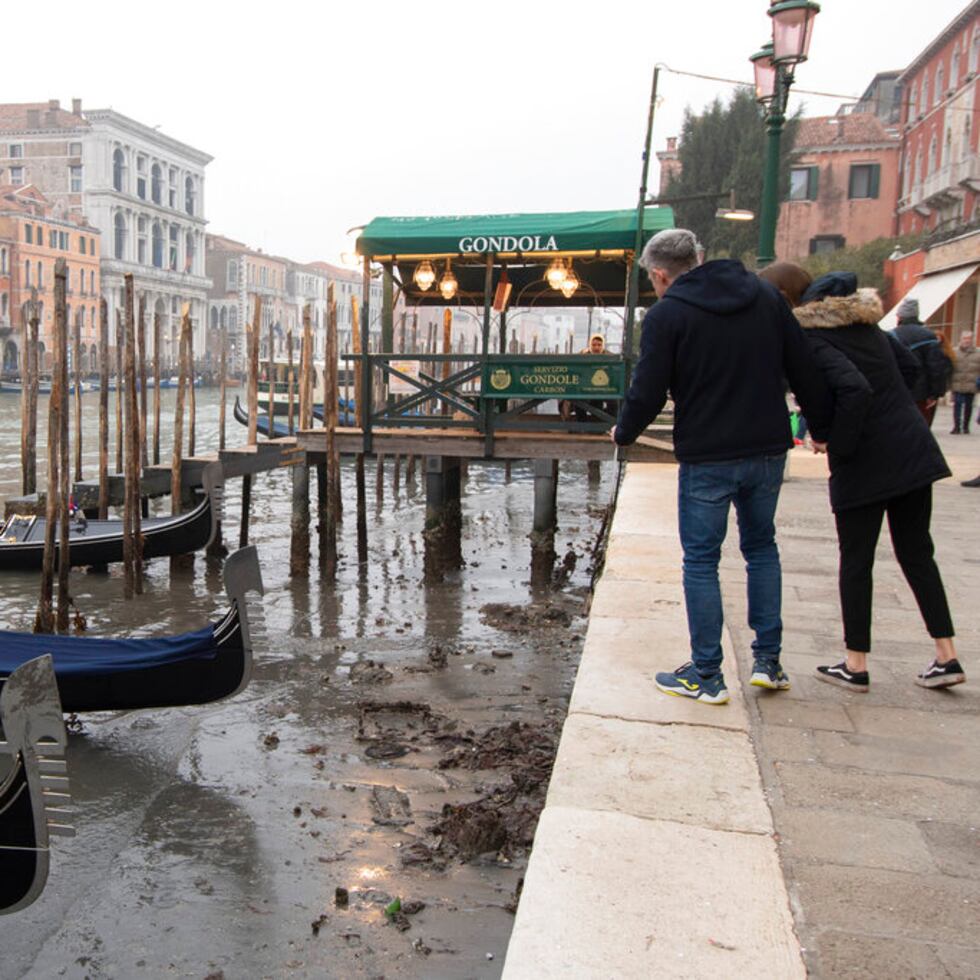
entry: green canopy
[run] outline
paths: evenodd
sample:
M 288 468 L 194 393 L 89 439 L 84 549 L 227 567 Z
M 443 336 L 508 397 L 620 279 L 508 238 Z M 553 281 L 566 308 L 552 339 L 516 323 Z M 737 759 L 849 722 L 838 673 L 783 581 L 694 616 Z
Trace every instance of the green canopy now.
M 420 217 L 378 217 L 365 227 L 357 241 L 358 254 L 370 257 L 513 253 L 570 252 L 605 250 L 632 250 L 635 244 L 636 210 L 628 210 L 517 214 Z M 645 209 L 643 242 L 657 232 L 674 226 L 673 210 L 668 207 L 654 207 Z

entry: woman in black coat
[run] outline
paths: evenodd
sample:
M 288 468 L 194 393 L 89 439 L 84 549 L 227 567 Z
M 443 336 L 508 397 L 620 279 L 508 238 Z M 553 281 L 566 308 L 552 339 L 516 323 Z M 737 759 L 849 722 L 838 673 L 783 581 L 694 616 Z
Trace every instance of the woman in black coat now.
M 836 520 L 840 551 L 839 585 L 847 655 L 840 663 L 816 668 L 819 679 L 856 691 L 868 691 L 867 655 L 870 649 L 873 562 L 883 517 L 887 515 L 895 555 L 915 596 L 927 628 L 936 645 L 936 659 L 915 678 L 922 687 L 946 687 L 966 680 L 952 641 L 954 631 L 930 533 L 933 482 L 951 476 L 943 455 L 910 394 L 920 368 L 914 357 L 898 340 L 877 325 L 884 312 L 875 290 L 857 288 L 856 275 L 840 271 L 820 277 L 803 292 L 795 312 L 835 398 L 834 416 L 826 449 L 829 455 L 831 504 Z M 780 283 L 764 273 L 778 288 Z

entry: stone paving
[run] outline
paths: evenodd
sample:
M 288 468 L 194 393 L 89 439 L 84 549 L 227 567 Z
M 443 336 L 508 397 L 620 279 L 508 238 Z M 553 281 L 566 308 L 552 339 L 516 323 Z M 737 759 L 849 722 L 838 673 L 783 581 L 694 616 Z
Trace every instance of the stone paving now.
M 935 488 L 933 532 L 956 627 L 958 652 L 969 683 L 947 691 L 927 691 L 912 684 L 915 672 L 931 658 L 933 648 L 883 530 L 876 563 L 870 693 L 852 693 L 816 681 L 814 666 L 839 660 L 843 651 L 836 582 L 837 544 L 827 498 L 825 461 L 799 449 L 793 452 L 778 518 L 784 577 L 784 665 L 793 683 L 792 690 L 776 694 L 745 687 L 750 726 L 779 844 L 779 854 L 809 975 L 826 978 L 980 977 L 980 657 L 980 489 L 961 488 L 960 481 L 980 474 L 980 435 L 950 437 L 949 409 L 941 409 L 933 426 L 955 475 Z M 744 686 L 751 666 L 751 633 L 745 625 L 744 577 L 734 526 L 726 544 L 722 573 L 727 619 Z

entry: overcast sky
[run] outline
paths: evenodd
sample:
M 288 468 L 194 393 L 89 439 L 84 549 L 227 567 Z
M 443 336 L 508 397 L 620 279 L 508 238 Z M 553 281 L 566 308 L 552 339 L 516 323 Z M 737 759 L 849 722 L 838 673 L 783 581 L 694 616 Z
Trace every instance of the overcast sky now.
M 300 261 L 339 259 L 347 229 L 378 215 L 445 214 L 620 208 L 636 204 L 653 65 L 750 81 L 749 57 L 771 34 L 765 0 L 646 1 L 516 0 L 408 3 L 212 2 L 173 0 L 161 6 L 98 0 L 85 5 L 54 0 L 28 32 L 3 44 L 3 101 L 28 102 L 81 97 L 86 108 L 111 107 L 215 156 L 206 173 L 206 215 L 211 230 Z M 817 19 L 810 61 L 797 72 L 797 87 L 857 97 L 877 71 L 902 68 L 967 5 L 965 0 L 826 0 Z M 678 133 L 684 111 L 730 95 L 726 84 L 662 72 L 653 149 Z M 841 100 L 794 94 L 811 116 L 833 112 Z M 658 186 L 655 159 L 649 185 Z

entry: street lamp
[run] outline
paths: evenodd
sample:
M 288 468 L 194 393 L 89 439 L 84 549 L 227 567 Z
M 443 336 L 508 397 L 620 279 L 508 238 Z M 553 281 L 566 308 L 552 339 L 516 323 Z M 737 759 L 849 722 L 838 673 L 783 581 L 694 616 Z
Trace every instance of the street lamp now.
M 768 143 L 761 204 L 758 266 L 763 267 L 775 261 L 775 239 L 778 216 L 778 187 L 780 144 L 789 92 L 797 65 L 807 60 L 814 20 L 821 7 L 812 0 L 772 0 L 768 13 L 772 20 L 772 40 L 751 57 L 755 76 L 756 98 L 763 110 L 768 137 Z

